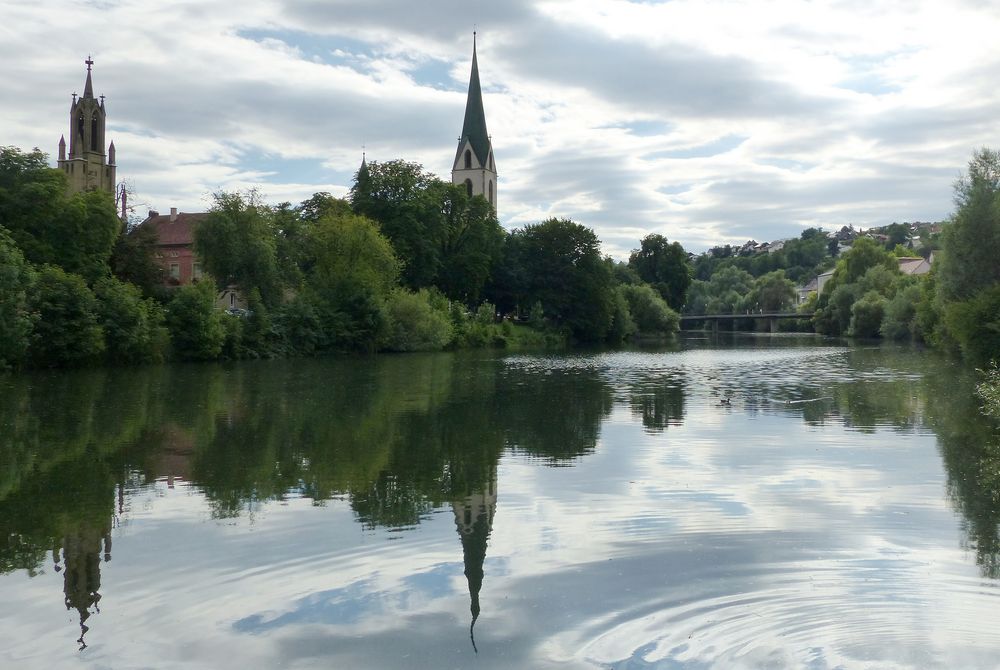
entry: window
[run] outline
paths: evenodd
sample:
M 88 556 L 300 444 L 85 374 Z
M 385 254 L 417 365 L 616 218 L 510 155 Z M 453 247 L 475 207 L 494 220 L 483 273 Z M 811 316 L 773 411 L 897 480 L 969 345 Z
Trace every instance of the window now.
M 466 179 L 465 182 L 468 197 L 472 198 L 473 194 L 473 185 L 471 179 Z
M 193 279 L 199 279 L 203 277 L 203 272 L 201 263 L 196 262 L 193 264 L 192 275 Z
M 172 279 L 179 280 L 180 278 L 180 267 L 179 263 L 170 263 L 169 268 L 169 274 Z
M 170 251 L 170 257 L 174 258 L 179 257 L 179 252 L 175 250 L 171 250 L 173 251 Z
M 472 166 L 471 159 L 471 150 L 467 149 L 464 156 L 464 167 L 469 170 Z
M 493 183 L 491 179 L 489 182 L 489 191 L 488 196 L 489 202 L 492 206 L 493 202 Z
M 96 114 L 91 121 L 91 151 L 99 151 L 98 122 Z
M 236 305 L 236 296 L 234 292 L 230 292 L 230 307 L 235 309 Z

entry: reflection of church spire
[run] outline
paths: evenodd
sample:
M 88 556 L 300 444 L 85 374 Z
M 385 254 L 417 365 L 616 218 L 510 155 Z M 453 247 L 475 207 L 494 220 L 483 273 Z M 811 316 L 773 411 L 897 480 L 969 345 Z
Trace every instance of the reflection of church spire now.
M 62 557 L 65 569 L 64 578 L 64 595 L 67 609 L 76 609 L 79 615 L 81 634 L 78 641 L 81 650 L 86 648 L 84 637 L 89 628 L 85 623 L 91 615 L 91 606 L 99 613 L 98 604 L 101 598 L 99 591 L 101 583 L 101 574 L 100 570 L 102 542 L 104 561 L 111 561 L 111 544 L 110 529 L 106 528 L 102 531 L 92 527 L 83 527 L 70 532 L 64 537 L 62 545 Z M 56 546 L 52 551 L 56 571 L 59 571 L 60 549 Z
M 460 535 L 463 549 L 464 573 L 467 578 L 471 602 L 471 613 L 470 636 L 474 650 L 478 651 L 475 644 L 474 633 L 474 626 L 480 613 L 479 595 L 484 577 L 484 564 L 488 540 L 491 530 L 497 502 L 496 469 L 492 467 L 489 481 L 485 483 L 485 488 L 473 491 L 463 499 L 453 501 L 452 505 L 455 516 L 457 529 Z

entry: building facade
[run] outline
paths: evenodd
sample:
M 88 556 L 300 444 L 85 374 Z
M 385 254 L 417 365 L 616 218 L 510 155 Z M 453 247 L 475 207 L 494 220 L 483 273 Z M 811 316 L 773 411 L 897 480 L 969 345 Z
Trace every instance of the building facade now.
M 478 67 L 475 38 L 474 34 L 474 44 L 472 66 L 463 127 L 452 171 L 452 180 L 454 184 L 464 184 L 469 196 L 482 195 L 497 210 L 497 174 L 491 140 L 486 123 Z
M 91 68 L 93 64 L 92 58 L 85 60 L 87 72 L 83 95 L 78 97 L 74 92 L 70 112 L 68 155 L 65 134 L 60 138 L 58 149 L 58 167 L 67 175 L 69 193 L 75 193 L 101 189 L 114 195 L 116 186 L 115 146 L 112 141 L 105 152 L 106 129 L 106 108 L 103 94 L 98 98 L 94 98 Z

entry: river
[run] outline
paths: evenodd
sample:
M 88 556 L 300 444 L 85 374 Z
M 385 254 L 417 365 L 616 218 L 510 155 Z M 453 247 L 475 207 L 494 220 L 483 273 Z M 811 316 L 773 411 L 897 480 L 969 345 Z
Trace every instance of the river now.
M 977 412 L 973 371 L 932 352 L 888 346 L 848 346 L 811 337 L 739 336 L 723 341 L 690 337 L 669 348 L 541 354 L 473 352 L 41 373 L 0 377 L 0 656 L 0 668 L 814 668 L 994 668 L 1000 666 L 1000 540 L 1000 431 Z

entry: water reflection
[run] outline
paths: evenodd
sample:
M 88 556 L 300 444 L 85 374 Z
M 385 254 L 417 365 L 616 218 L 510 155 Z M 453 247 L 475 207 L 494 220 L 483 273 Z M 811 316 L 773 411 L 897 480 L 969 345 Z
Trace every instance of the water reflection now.
M 585 484 L 593 489 L 594 512 L 619 520 L 606 488 L 615 485 L 615 462 L 601 449 L 609 426 L 634 421 L 668 458 L 689 460 L 677 466 L 688 482 L 641 482 L 642 471 L 628 471 L 625 484 L 650 487 L 664 508 L 624 514 L 630 541 L 659 542 L 685 520 L 683 505 L 715 506 L 738 528 L 748 503 L 696 485 L 706 449 L 665 441 L 694 417 L 707 425 L 737 416 L 752 421 L 791 420 L 809 430 L 836 427 L 864 436 L 888 430 L 902 436 L 933 430 L 946 472 L 949 498 L 964 520 L 965 545 L 985 578 L 1000 578 L 1000 440 L 997 425 L 978 413 L 969 372 L 933 355 L 890 349 L 765 346 L 723 350 L 700 347 L 680 352 L 622 352 L 584 356 L 420 355 L 361 359 L 92 371 L 0 379 L 0 572 L 42 575 L 48 562 L 62 574 L 63 601 L 79 620 L 79 649 L 93 645 L 93 625 L 102 601 L 102 566 L 111 559 L 111 531 L 128 512 L 130 498 L 162 482 L 194 489 L 206 500 L 213 518 L 223 520 L 252 516 L 265 505 L 305 498 L 318 507 L 343 500 L 362 530 L 391 529 L 405 538 L 440 513 L 453 515 L 452 546 L 457 562 L 434 567 L 462 578 L 467 592 L 469 642 L 477 652 L 476 625 L 501 606 L 484 595 L 501 577 L 487 566 L 492 539 L 510 517 L 497 507 L 501 464 L 509 456 L 531 466 L 574 466 L 602 457 L 608 464 L 601 477 Z M 767 616 L 761 636 L 789 615 L 766 589 L 747 600 L 732 595 L 744 567 L 734 557 L 761 553 L 760 542 L 779 548 L 809 541 L 805 532 L 733 533 L 723 524 L 685 535 L 685 546 L 649 556 L 636 551 L 613 564 L 588 566 L 594 598 L 614 605 L 618 622 L 582 635 L 596 649 L 612 630 L 630 630 L 638 619 L 667 630 L 685 612 L 731 613 L 733 629 L 717 629 L 715 640 L 753 628 L 748 602 Z M 691 603 L 656 595 L 655 584 L 645 599 L 611 590 L 621 572 L 658 577 L 657 560 L 713 586 Z M 804 579 L 803 563 L 844 574 L 844 566 L 822 561 L 798 547 L 763 567 L 758 581 Z M 567 574 L 543 574 L 531 589 L 562 589 L 552 600 L 579 598 L 578 583 Z M 641 667 L 648 650 L 638 642 L 619 667 Z M 784 480 L 757 484 L 779 488 L 798 475 L 802 486 L 816 486 L 815 475 L 787 473 Z M 688 643 L 647 629 L 644 639 L 679 648 Z M 857 562 L 845 572 L 862 582 L 869 567 Z M 873 452 L 869 461 L 890 458 Z M 560 546 L 556 536 L 544 546 Z

